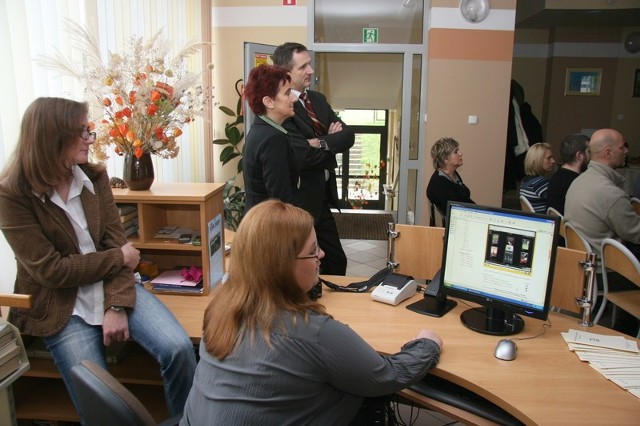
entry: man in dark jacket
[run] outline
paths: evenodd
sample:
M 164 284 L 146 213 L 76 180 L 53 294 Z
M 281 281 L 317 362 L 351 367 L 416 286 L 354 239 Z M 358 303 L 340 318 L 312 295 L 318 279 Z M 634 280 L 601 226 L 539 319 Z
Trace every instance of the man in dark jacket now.
M 347 259 L 341 245 L 335 221 L 330 210 L 332 206 L 338 208 L 338 199 L 335 169 L 337 165 L 335 156 L 350 149 L 354 143 L 354 133 L 337 116 L 323 94 L 309 90 L 314 72 L 309 53 L 304 45 L 297 43 L 284 43 L 277 48 L 273 55 L 274 64 L 283 67 L 290 71 L 292 91 L 300 92 L 300 100 L 294 104 L 295 115 L 283 123 L 283 127 L 289 132 L 296 162 L 300 174 L 299 205 L 314 216 L 315 228 L 319 245 L 325 253 L 321 266 L 321 273 L 329 275 L 346 275 Z

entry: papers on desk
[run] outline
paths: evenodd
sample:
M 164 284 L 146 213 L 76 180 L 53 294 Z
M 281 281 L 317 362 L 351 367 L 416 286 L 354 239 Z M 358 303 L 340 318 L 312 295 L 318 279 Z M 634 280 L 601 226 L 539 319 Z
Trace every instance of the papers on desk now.
M 575 352 L 579 359 L 586 362 L 609 380 L 640 398 L 640 351 L 636 341 L 619 336 L 604 335 L 570 329 L 567 333 L 560 333 L 571 351 Z

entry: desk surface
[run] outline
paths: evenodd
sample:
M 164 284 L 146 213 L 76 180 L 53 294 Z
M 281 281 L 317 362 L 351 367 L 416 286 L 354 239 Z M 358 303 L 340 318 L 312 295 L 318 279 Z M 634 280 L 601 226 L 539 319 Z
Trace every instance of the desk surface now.
M 325 288 L 320 300 L 334 318 L 348 325 L 381 353 L 396 353 L 406 341 L 416 336 L 420 328 L 434 329 L 443 339 L 444 345 L 440 363 L 432 372 L 463 386 L 487 398 L 527 424 L 632 424 L 637 425 L 640 417 L 640 400 L 603 377 L 569 350 L 560 334 L 570 328 L 579 329 L 577 319 L 554 313 L 550 314 L 551 326 L 544 335 L 531 340 L 518 341 L 518 357 L 512 362 L 498 360 L 493 355 L 496 343 L 502 337 L 479 334 L 468 329 L 461 324 L 459 314 L 467 308 L 462 301 L 452 312 L 441 318 L 433 318 L 407 310 L 406 305 L 420 299 L 422 295 L 417 295 L 395 307 L 373 301 L 369 294 L 338 293 Z M 176 315 L 194 341 L 199 341 L 201 334 L 202 316 L 210 297 L 162 295 L 159 296 Z M 513 337 L 520 338 L 536 335 L 542 331 L 542 321 L 526 318 L 524 331 Z M 610 329 L 598 326 L 584 330 L 604 334 L 618 334 Z M 359 281 L 355 277 L 328 277 L 332 282 L 340 283 Z

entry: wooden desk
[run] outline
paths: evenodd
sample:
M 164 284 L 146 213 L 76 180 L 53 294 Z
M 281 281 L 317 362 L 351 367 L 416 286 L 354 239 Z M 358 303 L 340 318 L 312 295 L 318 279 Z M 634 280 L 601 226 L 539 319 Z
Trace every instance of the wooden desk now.
M 577 319 L 559 314 L 550 313 L 551 326 L 544 335 L 532 340 L 518 341 L 518 357 L 512 362 L 497 360 L 493 354 L 497 342 L 502 337 L 479 334 L 464 327 L 459 318 L 460 313 L 468 307 L 462 302 L 451 312 L 441 318 L 429 317 L 407 310 L 406 305 L 423 297 L 417 295 L 395 307 L 373 301 L 369 294 L 337 293 L 326 288 L 320 301 L 334 318 L 348 325 L 381 353 L 395 353 L 422 328 L 434 329 L 443 339 L 444 345 L 440 363 L 433 373 L 463 386 L 493 402 L 527 424 L 637 424 L 640 417 L 640 401 L 628 392 L 610 382 L 571 352 L 559 334 L 571 328 L 580 329 Z M 202 315 L 210 297 L 160 296 L 178 318 L 195 342 L 200 339 Z M 542 331 L 542 321 L 525 318 L 525 330 L 514 337 L 519 338 L 536 335 Z M 455 416 L 451 411 L 432 405 L 420 395 L 411 391 L 404 391 L 403 395 L 426 406 L 444 411 Z M 361 280 L 354 277 L 328 277 L 331 282 L 343 284 Z M 605 334 L 619 334 L 612 330 L 597 326 L 583 330 Z

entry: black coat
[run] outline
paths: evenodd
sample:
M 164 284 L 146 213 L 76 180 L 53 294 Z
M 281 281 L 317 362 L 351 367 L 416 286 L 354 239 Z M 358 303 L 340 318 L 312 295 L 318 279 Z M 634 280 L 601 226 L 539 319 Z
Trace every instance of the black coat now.
M 331 123 L 341 121 L 343 130 L 333 134 L 329 134 L 319 137 L 327 143 L 328 150 L 311 147 L 306 139 L 317 138 L 310 118 L 303 105 L 299 101 L 294 104 L 295 115 L 285 121 L 283 125 L 290 134 L 290 141 L 298 170 L 300 174 L 300 189 L 298 195 L 299 206 L 317 217 L 321 210 L 323 200 L 328 197 L 330 205 L 338 207 L 337 185 L 335 170 L 337 166 L 335 155 L 346 151 L 353 146 L 355 138 L 354 134 L 345 123 L 339 119 L 327 101 L 325 96 L 318 92 L 308 91 L 308 95 L 318 118 L 327 129 Z M 325 169 L 330 173 L 328 182 L 325 177 Z

